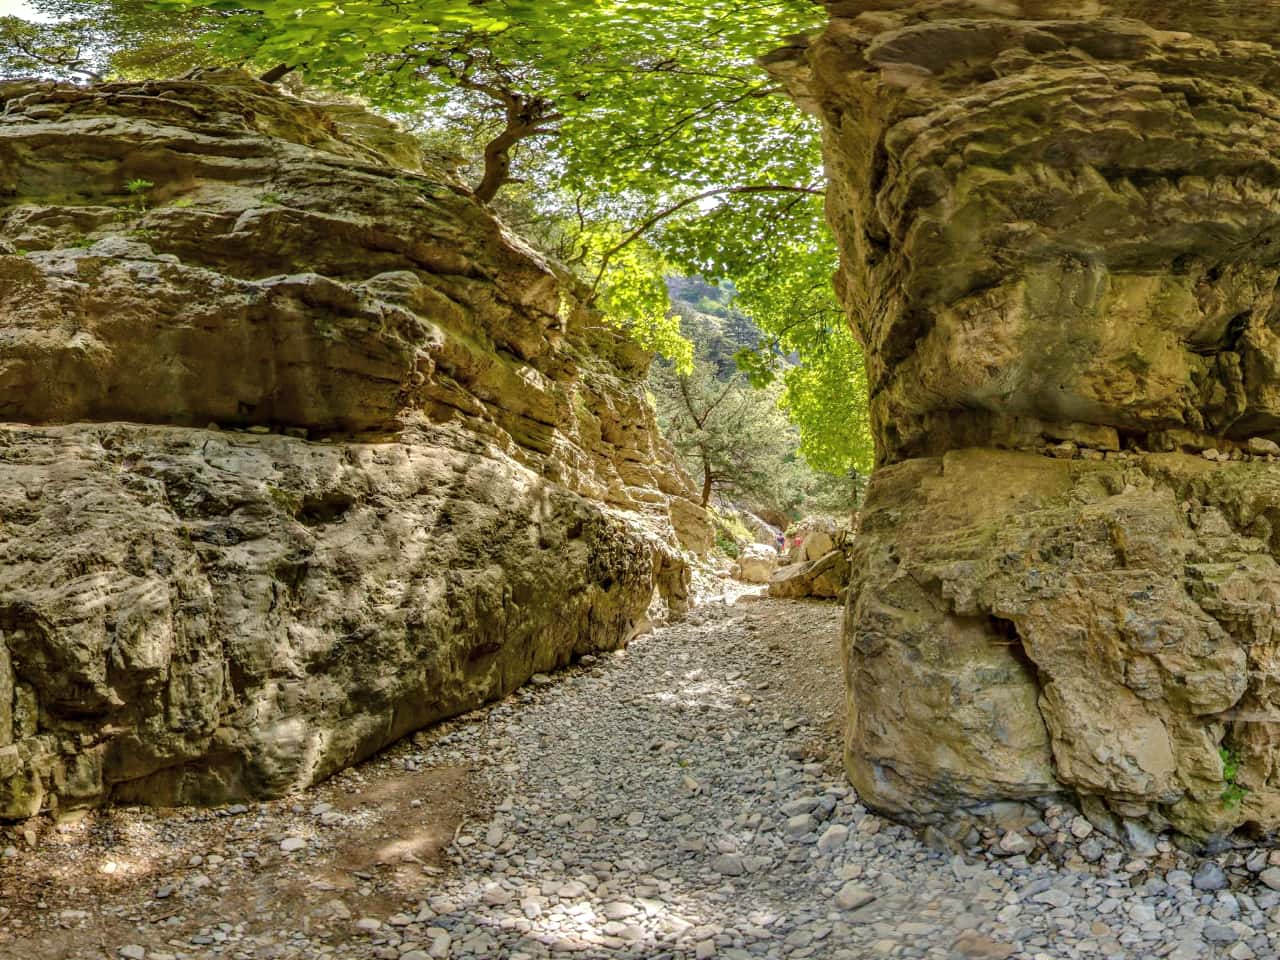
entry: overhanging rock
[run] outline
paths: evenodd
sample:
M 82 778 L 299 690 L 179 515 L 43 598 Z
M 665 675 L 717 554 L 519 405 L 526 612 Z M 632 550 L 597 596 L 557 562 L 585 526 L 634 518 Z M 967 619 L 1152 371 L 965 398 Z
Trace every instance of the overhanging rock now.
M 864 798 L 885 810 L 924 818 L 978 802 L 1065 790 L 1102 799 L 1119 815 L 1201 836 L 1280 829 L 1280 696 L 1274 626 L 1280 594 L 1280 470 L 1269 442 L 1280 438 L 1280 24 L 1275 3 L 1164 4 L 1140 2 L 841 2 L 823 34 L 780 53 L 768 65 L 824 123 L 830 220 L 841 246 L 840 294 L 867 353 L 879 466 L 862 513 L 846 639 L 850 683 L 847 767 Z M 1240 764 L 1228 781 L 1224 757 Z

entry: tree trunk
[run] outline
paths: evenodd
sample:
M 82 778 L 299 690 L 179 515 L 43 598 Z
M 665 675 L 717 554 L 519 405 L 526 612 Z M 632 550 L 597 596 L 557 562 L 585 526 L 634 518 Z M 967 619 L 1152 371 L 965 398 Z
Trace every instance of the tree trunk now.
M 518 138 L 510 128 L 485 146 L 484 153 L 484 173 L 481 181 L 474 190 L 475 197 L 483 204 L 489 204 L 505 184 L 510 180 L 510 148 Z
M 709 462 L 705 457 L 703 461 L 704 471 L 704 475 L 701 499 L 701 505 L 704 509 L 709 505 L 709 501 L 712 491 L 713 473 Z
M 268 83 L 275 83 L 296 69 L 296 65 L 291 65 L 282 63 L 265 72 L 258 78 L 261 82 Z

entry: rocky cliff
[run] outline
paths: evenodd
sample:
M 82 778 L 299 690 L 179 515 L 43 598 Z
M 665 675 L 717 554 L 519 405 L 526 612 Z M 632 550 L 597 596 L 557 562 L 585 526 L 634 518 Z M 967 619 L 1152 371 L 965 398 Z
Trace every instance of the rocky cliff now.
M 1280 638 L 1274 634 L 1280 579 L 1280 271 L 1280 23 L 1274 4 L 1027 0 L 838 0 L 824 33 L 781 52 L 768 65 L 823 122 L 830 184 L 828 211 L 843 253 L 838 288 L 868 356 L 879 464 L 862 516 L 846 630 L 850 717 L 846 765 L 865 799 L 891 811 L 923 817 L 984 801 L 1069 790 L 1091 807 L 1200 837 L 1280 829 Z
M 643 391 L 648 358 L 577 300 L 575 283 L 505 230 L 457 184 L 425 164 L 414 141 L 357 107 L 302 103 L 237 73 L 208 73 L 181 80 L 74 87 L 35 82 L 0 86 L 0 618 L 0 819 L 112 798 L 169 804 L 273 796 L 317 780 L 423 725 L 510 692 L 534 673 L 625 642 L 643 625 L 656 588 L 678 614 L 690 577 L 679 548 L 705 550 L 710 531 L 657 431 Z

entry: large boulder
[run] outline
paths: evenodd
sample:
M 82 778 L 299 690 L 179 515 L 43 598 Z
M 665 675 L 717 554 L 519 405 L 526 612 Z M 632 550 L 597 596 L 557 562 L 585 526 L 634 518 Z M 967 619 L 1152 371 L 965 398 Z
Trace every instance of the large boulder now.
M 1280 438 L 1280 55 L 1280 22 L 1269 5 L 1232 0 L 1203 6 L 1116 0 L 1077 5 L 1053 0 L 834 0 L 826 32 L 776 55 L 769 66 L 824 123 L 829 213 L 843 256 L 837 285 L 867 356 L 878 465 L 862 511 L 845 640 L 849 685 L 848 771 L 866 801 L 889 812 L 925 818 L 984 801 L 1065 791 L 1106 803 L 1115 814 L 1202 837 L 1248 827 L 1256 835 L 1280 829 L 1276 611 L 1280 600 L 1280 474 L 1269 442 Z
M 712 542 L 706 517 L 658 434 L 644 391 L 648 357 L 581 304 L 574 281 L 514 237 L 458 184 L 424 164 L 413 138 L 355 108 L 304 103 L 240 74 L 215 72 L 179 80 L 72 87 L 37 81 L 0 86 L 0 636 L 0 819 L 112 798 L 161 804 L 276 796 L 328 775 L 423 725 L 508 693 L 533 674 L 624 643 L 642 626 L 656 588 L 676 614 L 686 605 L 690 571 L 676 543 L 703 550 Z
M 836 538 L 833 533 L 824 529 L 812 530 L 805 536 L 802 545 L 802 553 L 804 561 L 815 561 L 830 554 L 836 548 Z
M 821 516 L 808 516 L 788 526 L 787 539 L 788 543 L 787 558 L 789 563 L 797 563 L 820 558 L 835 548 L 841 534 L 837 526 L 831 519 Z
M 779 560 L 777 550 L 772 546 L 754 543 L 743 548 L 737 560 L 737 577 L 745 582 L 760 584 L 767 583 L 778 566 Z
M 850 565 L 843 549 L 834 549 L 816 559 L 789 564 L 778 569 L 769 580 L 768 593 L 771 598 L 819 598 L 830 599 L 841 598 L 849 584 L 850 574 Z

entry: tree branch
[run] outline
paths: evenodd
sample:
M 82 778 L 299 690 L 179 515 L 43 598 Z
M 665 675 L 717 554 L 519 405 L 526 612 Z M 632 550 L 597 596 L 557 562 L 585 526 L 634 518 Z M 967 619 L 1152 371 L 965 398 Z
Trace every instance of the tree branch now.
M 79 57 L 79 50 L 73 51 L 68 59 L 62 60 L 40 52 L 32 45 L 25 43 L 23 38 L 15 35 L 8 38 L 14 47 L 28 57 L 36 62 L 55 69 L 65 70 L 85 77 L 91 80 L 101 82 L 105 78 L 99 73 L 78 65 L 86 63 L 84 58 Z
M 659 211 L 644 221 L 621 240 L 603 253 L 600 266 L 595 277 L 588 302 L 594 301 L 600 284 L 613 257 L 662 221 L 693 204 L 715 196 L 769 193 L 797 193 L 821 196 L 826 191 L 814 187 L 774 184 L 744 185 L 711 189 L 679 201 Z
M 496 80 L 479 79 L 473 74 L 479 63 L 477 52 L 469 51 L 463 56 L 461 67 L 442 58 L 431 61 L 432 65 L 442 67 L 450 73 L 459 87 L 484 95 L 501 107 L 506 125 L 498 134 L 486 143 L 483 152 L 483 175 L 472 192 L 483 205 L 491 203 L 503 186 L 513 181 L 510 174 L 511 152 L 521 141 L 539 136 L 555 135 L 559 132 L 549 125 L 563 119 L 563 114 L 554 110 L 552 104 L 544 98 L 520 94 L 509 87 L 499 68 L 490 63 L 490 73 L 497 76 Z
M 258 79 L 262 82 L 270 84 L 274 84 L 290 73 L 297 69 L 297 65 L 292 65 L 285 63 L 281 63 L 262 74 Z

